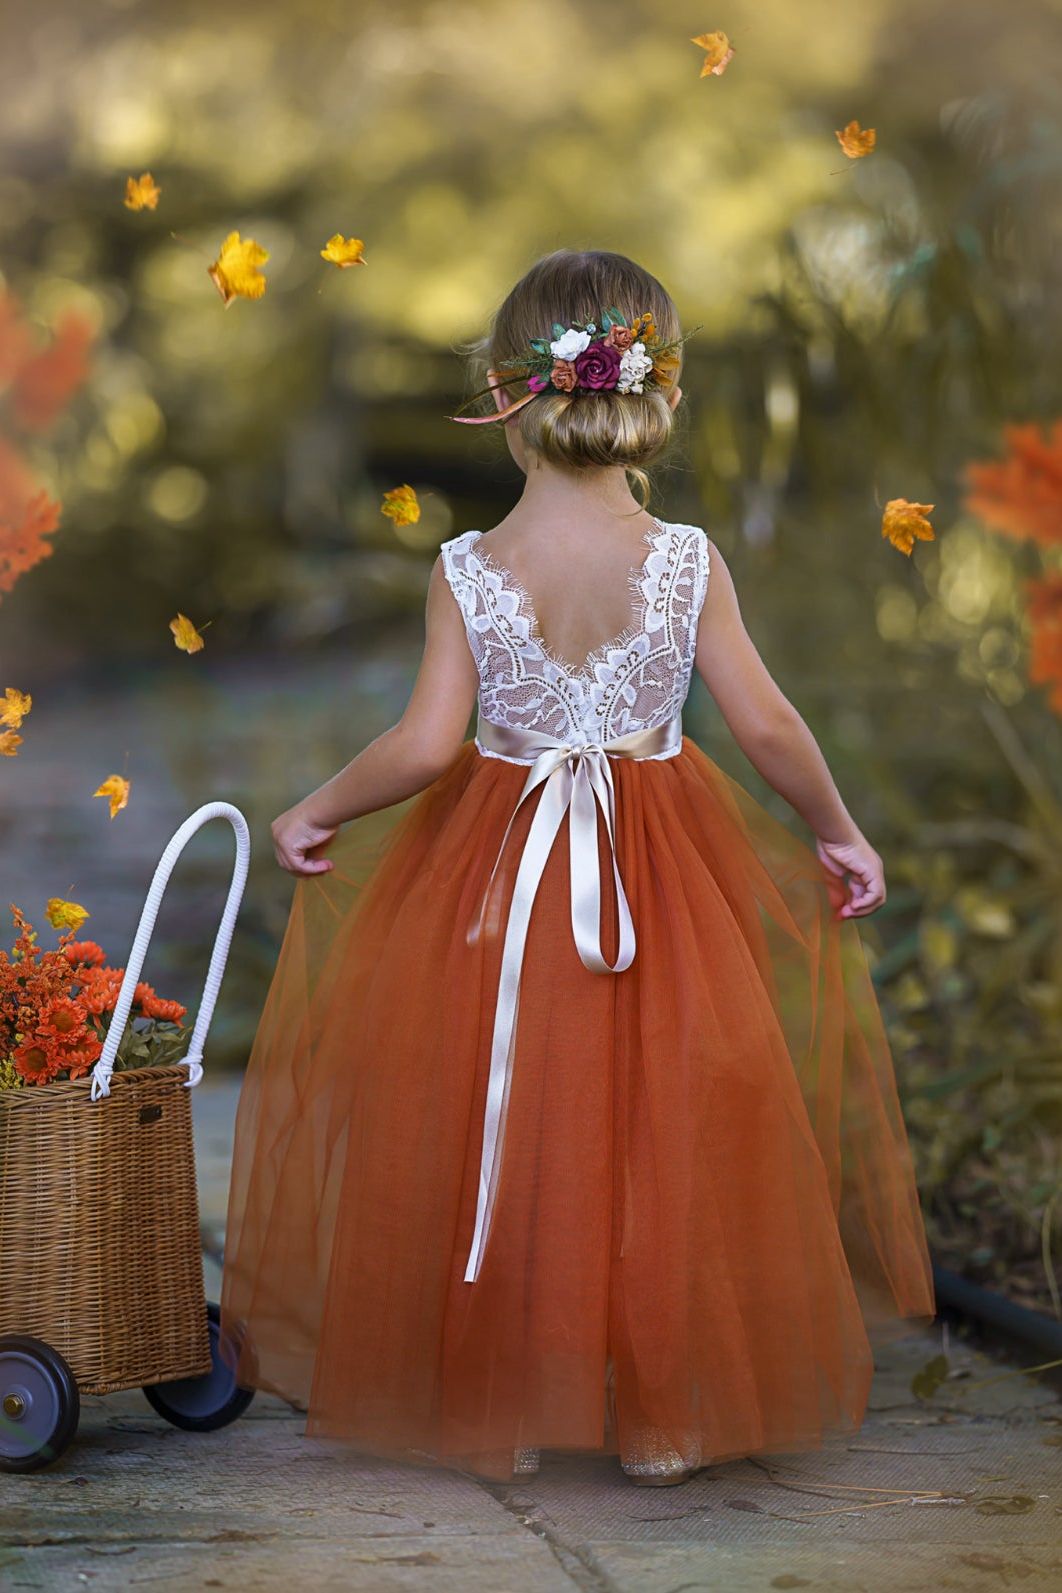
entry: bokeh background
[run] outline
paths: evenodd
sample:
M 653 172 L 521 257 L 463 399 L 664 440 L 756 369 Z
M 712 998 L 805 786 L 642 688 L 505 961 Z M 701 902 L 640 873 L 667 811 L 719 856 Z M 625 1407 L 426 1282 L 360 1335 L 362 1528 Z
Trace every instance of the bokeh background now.
M 42 924 L 46 897 L 74 896 L 115 962 L 123 961 L 154 863 L 171 830 L 201 800 L 235 800 L 251 819 L 257 853 L 209 1061 L 234 1068 L 245 1059 L 290 901 L 291 881 L 272 863 L 268 820 L 341 765 L 400 712 L 418 660 L 427 573 L 442 538 L 496 521 L 520 489 L 502 441 L 444 418 L 471 389 L 461 355 L 513 281 L 540 252 L 562 245 L 612 247 L 637 257 L 669 286 L 689 327 L 682 437 L 653 485 L 657 513 L 706 525 L 731 563 L 747 623 L 773 673 L 819 737 L 851 810 L 886 858 L 890 900 L 862 929 L 894 1047 L 934 1247 L 940 1260 L 1057 1316 L 1062 1245 L 1062 598 L 1062 463 L 1058 217 L 1062 170 L 1062 8 L 1051 0 L 875 0 L 696 5 L 665 0 L 265 0 L 222 8 L 195 0 L 0 5 L 0 537 L 39 489 L 62 506 L 52 554 L 0 589 L 0 683 L 34 696 L 16 756 L 0 759 L 0 893 Z M 146 972 L 161 992 L 195 1006 L 232 853 L 228 834 L 208 832 L 191 844 L 171 886 Z M 206 272 L 234 228 L 270 250 L 265 297 L 224 308 Z M 698 685 L 686 728 L 789 824 L 799 823 L 749 768 Z M 879 534 L 884 502 L 898 496 L 932 504 L 936 537 L 906 557 Z M 726 74 L 703 79 L 691 36 L 720 27 L 737 48 Z M 408 481 L 422 500 L 420 522 L 396 529 L 379 511 L 383 491 Z M 335 231 L 364 239 L 367 265 L 339 272 L 318 254 Z M 850 163 L 833 134 L 854 117 L 879 132 L 874 154 Z M 149 169 L 162 190 L 157 211 L 123 206 L 125 179 Z M 132 780 L 130 803 L 113 821 L 93 790 L 112 772 Z M 203 652 L 178 652 L 168 626 L 178 609 L 203 628 Z M 972 479 L 970 461 L 1003 462 Z

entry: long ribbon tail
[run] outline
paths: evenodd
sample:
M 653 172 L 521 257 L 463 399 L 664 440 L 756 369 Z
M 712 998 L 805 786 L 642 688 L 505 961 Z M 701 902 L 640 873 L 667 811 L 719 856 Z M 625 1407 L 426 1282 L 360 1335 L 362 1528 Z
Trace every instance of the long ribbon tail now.
M 633 921 L 617 862 L 615 846 L 615 804 L 613 780 L 606 755 L 581 756 L 575 776 L 571 806 L 570 871 L 571 910 L 573 934 L 581 960 L 593 972 L 622 972 L 630 966 L 635 956 L 636 942 Z M 616 961 L 612 965 L 605 959 L 600 942 L 601 886 L 598 854 L 597 815 L 598 807 L 604 820 L 611 855 L 619 931 L 619 940 Z
M 489 424 L 498 421 L 507 421 L 534 398 L 538 396 L 536 392 L 531 392 L 516 400 L 503 409 L 490 414 L 477 416 L 460 415 L 460 414 L 445 417 L 463 424 Z
M 532 906 L 555 839 L 571 800 L 573 779 L 566 762 L 557 763 L 548 776 L 526 838 L 513 889 L 504 943 L 492 1043 L 484 1121 L 474 1233 L 463 1281 L 474 1282 L 478 1276 L 492 1220 L 512 1066 L 521 970 Z M 525 787 L 525 795 L 531 787 L 534 768 Z M 545 756 L 538 762 L 546 768 Z
M 484 891 L 479 910 L 474 921 L 466 933 L 466 943 L 471 946 L 480 940 L 495 880 L 502 862 L 510 835 L 523 803 L 541 784 L 547 781 L 556 768 L 566 760 L 567 754 L 565 747 L 547 748 L 538 755 L 530 769 L 519 797 L 502 837 L 498 852 Z

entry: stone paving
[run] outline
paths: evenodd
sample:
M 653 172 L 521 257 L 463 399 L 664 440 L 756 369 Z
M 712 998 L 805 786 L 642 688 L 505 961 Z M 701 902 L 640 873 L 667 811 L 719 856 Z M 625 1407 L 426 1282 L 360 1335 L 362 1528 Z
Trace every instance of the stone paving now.
M 633 1488 L 612 1459 L 545 1456 L 541 1474 L 510 1485 L 488 1484 L 461 1474 L 398 1466 L 359 1455 L 347 1446 L 303 1438 L 301 1417 L 278 1399 L 259 1396 L 240 1422 L 215 1434 L 185 1434 L 156 1417 L 138 1392 L 85 1400 L 79 1437 L 57 1466 L 29 1477 L 0 1476 L 0 1587 L 5 1590 L 283 1588 L 464 1593 L 680 1593 L 810 1588 L 830 1593 L 921 1593 L 943 1589 L 1062 1589 L 1062 1405 L 1053 1391 L 952 1335 L 948 1347 L 953 1373 L 929 1403 L 911 1393 L 911 1376 L 941 1348 L 941 1330 L 903 1340 L 883 1355 L 862 1431 L 812 1454 L 733 1462 L 705 1471 L 684 1487 L 656 1490 Z M 206 1082 L 195 1095 L 203 1221 L 209 1237 L 223 1222 L 235 1084 Z M 208 1292 L 217 1297 L 217 1268 L 206 1260 Z

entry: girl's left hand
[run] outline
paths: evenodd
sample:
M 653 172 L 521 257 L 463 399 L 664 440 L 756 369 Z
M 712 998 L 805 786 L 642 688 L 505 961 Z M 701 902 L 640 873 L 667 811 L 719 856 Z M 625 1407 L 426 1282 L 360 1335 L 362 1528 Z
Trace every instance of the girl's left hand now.
M 326 858 L 311 858 L 307 854 L 316 847 L 329 841 L 335 836 L 338 827 L 326 828 L 314 822 L 297 806 L 282 814 L 272 822 L 271 829 L 277 861 L 281 867 L 297 876 L 309 876 L 333 870 L 334 864 Z
M 887 899 L 882 858 L 864 837 L 859 835 L 850 843 L 830 842 L 817 837 L 816 850 L 820 861 L 827 871 L 827 885 L 831 904 L 835 909 L 835 916 L 843 919 L 865 916 L 877 910 Z

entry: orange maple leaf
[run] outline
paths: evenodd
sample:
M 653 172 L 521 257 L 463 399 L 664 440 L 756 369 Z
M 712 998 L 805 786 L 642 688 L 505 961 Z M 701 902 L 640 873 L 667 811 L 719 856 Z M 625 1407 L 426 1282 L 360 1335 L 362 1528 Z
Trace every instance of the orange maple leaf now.
M 17 756 L 17 750 L 24 739 L 13 730 L 5 730 L 0 733 L 0 756 Z
M 145 172 L 138 178 L 128 176 L 123 203 L 128 208 L 135 211 L 146 209 L 156 210 L 161 191 L 150 172 Z
M 836 130 L 836 136 L 844 154 L 851 160 L 863 158 L 873 151 L 876 145 L 876 130 L 872 128 L 868 129 L 861 129 L 858 120 L 852 120 L 841 130 Z
M 1020 540 L 1029 540 L 1047 546 L 1062 544 L 1062 419 L 1056 421 L 1045 434 L 1038 425 L 1012 425 L 1003 429 L 1008 453 L 999 461 L 970 462 L 965 470 L 968 489 L 964 506 L 992 529 Z
M 392 520 L 394 526 L 402 526 L 415 523 L 420 520 L 421 510 L 414 488 L 407 484 L 385 492 L 381 506 L 381 512 Z
M 364 256 L 364 244 L 361 239 L 344 237 L 340 232 L 330 238 L 325 248 L 320 251 L 321 257 L 342 269 L 366 263 Z
M 179 612 L 169 624 L 177 648 L 191 654 L 201 651 L 205 644 L 202 635 L 190 619 Z
M 238 297 L 260 299 L 266 291 L 266 279 L 258 268 L 269 260 L 269 252 L 252 239 L 242 239 L 238 231 L 233 231 L 227 236 L 220 249 L 218 259 L 208 269 L 208 273 L 217 288 L 226 309 Z
M 113 774 L 103 781 L 98 789 L 93 793 L 93 797 L 104 797 L 109 799 L 110 815 L 111 820 L 128 804 L 131 787 L 130 781 L 117 774 Z
M 700 76 L 721 75 L 726 69 L 735 52 L 726 34 L 721 31 L 712 31 L 693 37 L 691 41 L 706 52 L 701 71 Z
M 5 690 L 4 698 L 0 702 L 0 725 L 9 727 L 16 730 L 20 728 L 24 719 L 32 709 L 32 698 L 29 694 L 23 693 L 17 689 L 9 686 Z
M 934 505 L 915 503 L 902 498 L 889 500 L 885 507 L 882 522 L 882 536 L 887 538 L 900 551 L 909 556 L 912 552 L 915 540 L 933 540 L 935 535 L 927 517 L 934 510 Z

